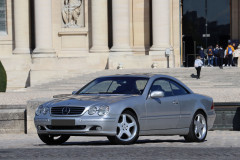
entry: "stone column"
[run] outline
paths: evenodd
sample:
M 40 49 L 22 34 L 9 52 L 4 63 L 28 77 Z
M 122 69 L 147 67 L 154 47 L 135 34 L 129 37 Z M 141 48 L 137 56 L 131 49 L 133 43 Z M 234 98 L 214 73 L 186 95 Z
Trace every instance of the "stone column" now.
M 35 33 L 36 33 L 35 37 L 36 47 L 34 51 L 33 52 L 35 57 L 45 57 L 54 56 L 55 54 L 54 55 L 55 52 L 52 47 L 52 1 L 50 0 L 34 0 L 35 22 Z
M 152 13 L 153 39 L 153 45 L 150 50 L 153 51 L 164 51 L 167 49 L 165 48 L 170 48 L 170 25 L 170 0 L 152 0 Z
M 29 0 L 14 0 L 14 32 L 15 44 L 15 48 L 13 52 L 15 54 L 30 54 L 30 41 L 29 34 L 30 36 L 29 21 Z
M 231 13 L 232 11 L 231 15 L 232 13 L 231 22 L 232 22 L 231 27 L 232 27 L 231 30 L 232 31 L 231 36 L 232 39 L 238 39 L 239 31 L 239 4 L 238 0 L 232 0 Z
M 90 50 L 90 52 L 107 52 L 109 51 L 108 44 L 108 8 L 107 6 L 108 0 L 92 0 L 91 4 L 92 16 L 92 47 Z
M 116 52 L 129 52 L 131 51 L 130 44 L 130 21 L 129 17 L 130 12 L 129 5 L 129 0 L 112 0 L 112 8 L 113 34 L 113 46 L 111 49 L 111 51 Z

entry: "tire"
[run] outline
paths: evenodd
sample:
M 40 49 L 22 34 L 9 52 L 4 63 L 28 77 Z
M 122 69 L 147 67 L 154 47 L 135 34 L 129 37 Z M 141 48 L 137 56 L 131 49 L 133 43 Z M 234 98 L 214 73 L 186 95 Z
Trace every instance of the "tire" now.
M 107 136 L 108 140 L 113 144 L 122 145 L 127 145 L 132 144 L 136 142 L 139 136 L 139 123 L 136 116 L 130 111 L 124 111 L 120 116 L 117 127 L 117 135 L 115 136 Z
M 199 111 L 194 114 L 194 115 L 190 126 L 188 135 L 184 136 L 185 140 L 189 142 L 201 142 L 205 141 L 205 139 L 207 135 L 208 130 L 206 117 L 204 116 L 206 115 L 202 114 L 204 113 Z
M 42 134 L 38 134 L 39 138 L 45 143 L 48 145 L 59 145 L 67 141 L 70 137 L 71 136 L 65 135 L 54 135 Z

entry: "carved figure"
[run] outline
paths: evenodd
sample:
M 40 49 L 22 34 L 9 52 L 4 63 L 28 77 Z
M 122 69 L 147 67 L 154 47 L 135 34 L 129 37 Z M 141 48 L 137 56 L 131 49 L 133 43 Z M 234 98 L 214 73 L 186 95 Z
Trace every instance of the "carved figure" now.
M 75 27 L 79 27 L 79 24 L 78 26 L 77 21 L 80 15 L 81 11 L 82 0 L 64 0 L 64 5 L 62 11 L 62 17 L 66 28 Z

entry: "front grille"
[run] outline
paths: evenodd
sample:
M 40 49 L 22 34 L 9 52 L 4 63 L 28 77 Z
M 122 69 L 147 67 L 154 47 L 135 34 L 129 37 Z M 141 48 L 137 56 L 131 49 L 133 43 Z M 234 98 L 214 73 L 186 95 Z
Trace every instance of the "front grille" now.
M 46 127 L 51 130 L 82 130 L 86 128 L 86 126 L 85 125 L 71 126 L 57 126 L 47 125 Z
M 82 114 L 83 110 L 84 112 L 85 107 L 67 107 L 63 106 L 61 107 L 52 107 L 51 110 L 51 114 L 54 115 L 78 115 Z

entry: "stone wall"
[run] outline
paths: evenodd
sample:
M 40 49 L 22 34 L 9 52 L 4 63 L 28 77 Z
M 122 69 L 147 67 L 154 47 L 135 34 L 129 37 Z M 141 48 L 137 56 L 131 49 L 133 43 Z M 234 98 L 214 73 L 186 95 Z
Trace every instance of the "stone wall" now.
M 166 49 L 170 49 L 170 67 L 180 67 L 180 38 L 179 7 L 179 0 L 95 0 L 35 0 L 31 1 L 25 0 L 7 0 L 7 31 L 6 35 L 0 35 L 0 58 L 6 70 L 8 78 L 8 90 L 15 90 L 56 80 L 86 73 L 107 69 L 117 69 L 120 64 L 125 68 L 150 68 L 154 66 L 158 68 L 166 68 L 167 64 Z

